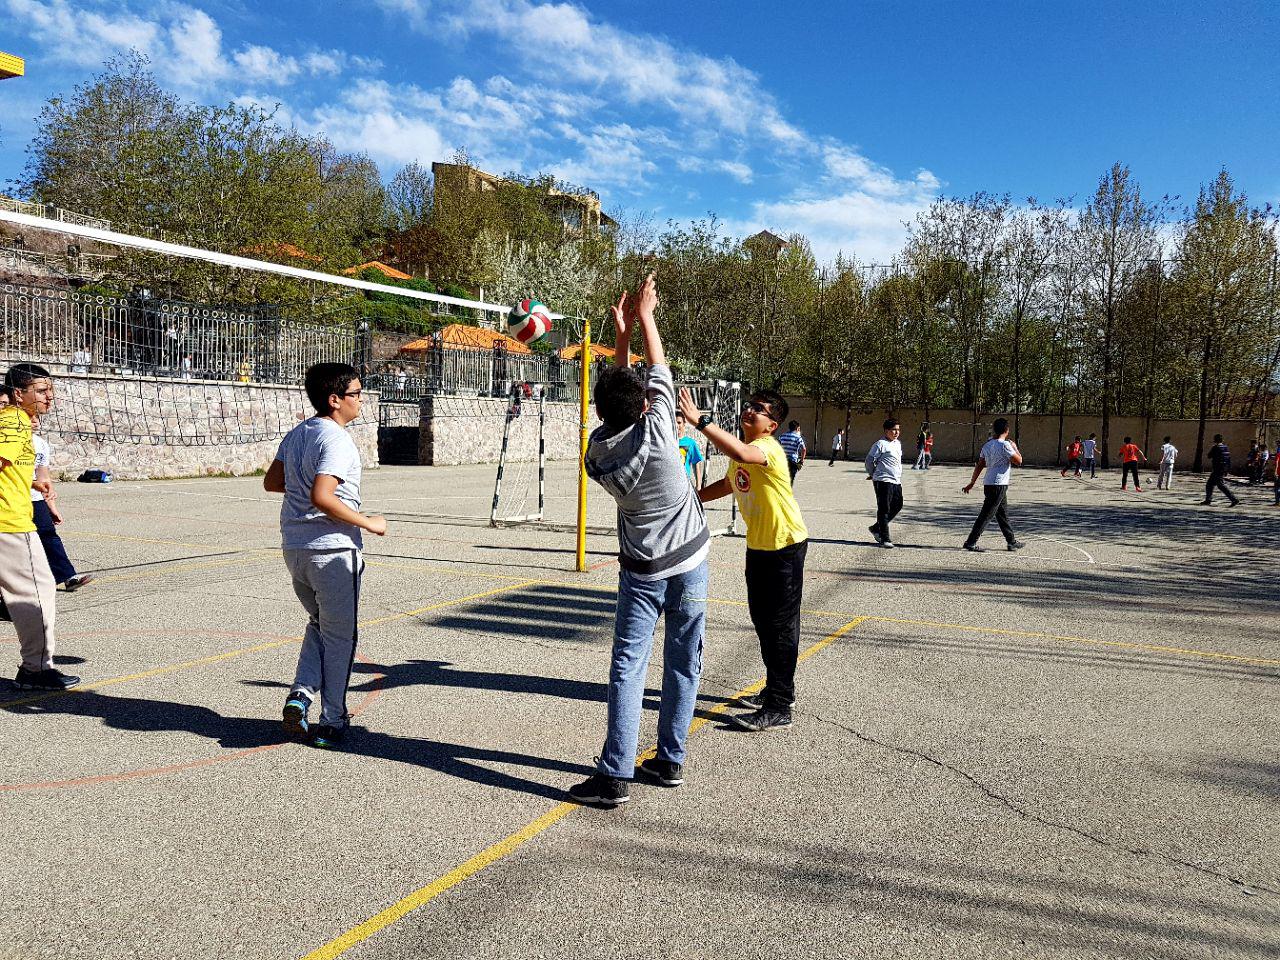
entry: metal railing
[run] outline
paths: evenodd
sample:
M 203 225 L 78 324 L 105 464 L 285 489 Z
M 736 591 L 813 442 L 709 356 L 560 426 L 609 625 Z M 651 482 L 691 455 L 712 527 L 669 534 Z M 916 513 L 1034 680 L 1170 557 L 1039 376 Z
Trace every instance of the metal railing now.
M 334 323 L 317 323 L 285 316 L 273 305 L 246 307 L 216 306 L 135 295 L 120 297 L 83 294 L 59 288 L 0 285 L 0 358 L 11 362 L 28 359 L 58 371 L 285 384 L 300 383 L 307 366 L 322 361 L 347 362 L 363 369 L 369 356 L 369 334 L 351 319 L 339 318 Z
M 520 354 L 504 349 L 501 344 L 492 349 L 468 348 L 437 344 L 418 354 L 370 364 L 365 373 L 370 388 L 379 391 L 382 402 L 416 402 L 428 396 L 509 397 L 513 387 L 526 384 L 537 388 L 552 402 L 577 402 L 580 395 L 581 369 L 580 360 L 564 360 L 557 354 Z M 592 379 L 608 361 L 596 360 Z
M 79 214 L 54 206 L 0 196 L 0 209 L 55 221 L 106 230 L 113 228 L 111 221 Z

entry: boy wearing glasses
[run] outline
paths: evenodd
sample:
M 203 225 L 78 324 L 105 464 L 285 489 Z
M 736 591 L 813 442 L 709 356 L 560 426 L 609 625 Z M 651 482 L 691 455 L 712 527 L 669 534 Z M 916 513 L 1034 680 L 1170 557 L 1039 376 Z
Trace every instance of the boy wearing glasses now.
M 305 391 L 317 414 L 292 429 L 282 442 L 263 482 L 266 491 L 285 494 L 281 512 L 282 548 L 295 592 L 309 616 L 293 684 L 283 711 L 284 730 L 293 738 L 330 750 L 340 744 L 348 724 L 346 697 L 357 639 L 358 602 L 363 571 L 361 530 L 380 536 L 387 530 L 384 517 L 360 514 L 361 460 L 356 446 L 346 427 L 361 414 L 362 388 L 356 370 L 345 363 L 319 363 L 305 371 Z M 312 728 L 307 717 L 317 695 L 321 702 L 320 723 Z
M 703 504 L 733 493 L 747 526 L 746 575 L 748 608 L 760 642 L 767 678 L 763 692 L 739 701 L 752 712 L 733 717 L 731 721 L 744 730 L 760 731 L 791 726 L 795 694 L 795 673 L 799 650 L 799 630 L 807 531 L 792 490 L 786 456 L 774 434 L 790 412 L 787 402 L 777 393 L 766 390 L 753 393 L 741 416 L 742 440 L 721 428 L 698 410 L 687 390 L 680 391 L 681 410 L 731 461 L 727 477 L 698 491 Z

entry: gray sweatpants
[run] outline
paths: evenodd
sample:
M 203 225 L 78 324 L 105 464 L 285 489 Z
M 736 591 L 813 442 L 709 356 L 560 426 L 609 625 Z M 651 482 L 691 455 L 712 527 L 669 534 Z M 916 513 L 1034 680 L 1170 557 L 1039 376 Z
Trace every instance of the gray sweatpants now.
M 0 593 L 8 610 L 19 639 L 22 667 L 29 671 L 39 671 L 52 668 L 55 648 L 56 588 L 43 546 L 36 531 L 26 533 L 0 533 Z
M 1170 489 L 1174 466 L 1174 463 L 1166 463 L 1162 462 L 1159 467 L 1159 471 L 1157 489 Z
M 345 726 L 347 714 L 346 694 L 356 649 L 359 595 L 364 564 L 359 549 L 335 550 L 284 550 L 285 563 L 292 577 L 294 590 L 310 617 L 302 645 L 292 690 L 301 690 L 314 700 L 319 697 L 321 705 L 320 723 L 338 727 Z

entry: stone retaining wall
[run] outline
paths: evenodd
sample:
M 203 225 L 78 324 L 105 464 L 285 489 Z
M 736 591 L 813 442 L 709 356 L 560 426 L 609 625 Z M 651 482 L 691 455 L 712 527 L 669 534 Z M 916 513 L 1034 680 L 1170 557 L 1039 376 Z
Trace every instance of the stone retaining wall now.
M 284 434 L 313 411 L 301 387 L 135 377 L 127 378 L 70 373 L 55 377 L 56 403 L 40 429 L 53 448 L 54 474 L 71 480 L 87 469 L 108 469 L 117 479 L 145 479 L 220 474 L 243 475 L 268 468 Z M 350 427 L 366 468 L 377 467 L 378 394 L 365 392 L 361 417 Z

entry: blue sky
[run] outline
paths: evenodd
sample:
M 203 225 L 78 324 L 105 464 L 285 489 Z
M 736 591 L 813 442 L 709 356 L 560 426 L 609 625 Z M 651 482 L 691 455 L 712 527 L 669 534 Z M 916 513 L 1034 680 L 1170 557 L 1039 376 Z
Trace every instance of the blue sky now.
M 940 194 L 961 195 L 978 190 L 1047 199 L 1086 196 L 1112 161 L 1128 162 L 1146 193 L 1190 198 L 1225 165 L 1255 203 L 1280 201 L 1274 122 L 1280 75 L 1280 6 L 1263 0 L 1130 2 L 1011 0 L 874 0 L 558 3 L 541 0 L 270 0 L 0 0 L 0 49 L 27 59 L 27 77 L 0 82 L 0 184 L 17 175 L 41 103 L 92 77 L 105 58 L 133 47 L 149 55 L 164 84 L 190 100 L 278 103 L 280 119 L 376 158 L 388 178 L 410 159 L 429 164 L 464 146 L 482 167 L 498 172 L 548 172 L 599 191 L 608 209 L 680 221 L 714 212 L 739 236 L 762 227 L 808 235 L 823 260 L 842 250 L 873 262 L 887 260 L 903 239 L 902 223 Z

